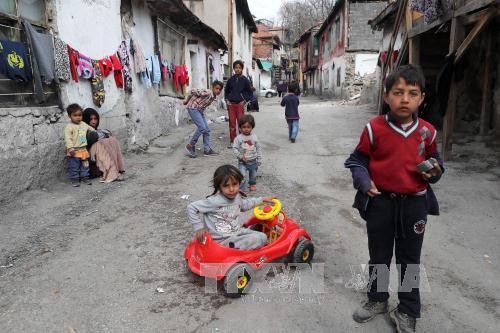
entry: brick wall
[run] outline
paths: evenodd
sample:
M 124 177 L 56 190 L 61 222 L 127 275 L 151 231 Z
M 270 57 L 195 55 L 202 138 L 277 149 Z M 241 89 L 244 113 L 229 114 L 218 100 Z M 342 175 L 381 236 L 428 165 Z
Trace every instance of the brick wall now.
M 349 22 L 348 41 L 347 50 L 371 50 L 378 51 L 380 48 L 382 40 L 382 32 L 377 31 L 373 32 L 368 24 L 368 20 L 373 18 L 382 10 L 387 6 L 387 1 L 380 1 L 358 2 L 351 1 L 349 4 L 349 11 L 348 18 Z
M 272 55 L 273 47 L 271 43 L 271 40 L 267 41 L 254 38 L 253 41 L 253 57 L 256 58 L 263 58 L 271 60 L 272 59 Z

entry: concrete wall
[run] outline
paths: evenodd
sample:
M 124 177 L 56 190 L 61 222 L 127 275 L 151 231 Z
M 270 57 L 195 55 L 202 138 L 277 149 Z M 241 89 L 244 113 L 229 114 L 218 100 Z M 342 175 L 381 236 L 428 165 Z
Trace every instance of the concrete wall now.
M 348 8 L 348 26 L 349 24 L 347 50 L 371 50 L 378 51 L 381 45 L 382 33 L 378 31 L 373 31 L 367 22 L 375 16 L 378 13 L 386 7 L 388 1 L 349 1 Z
M 367 74 L 370 74 L 375 72 L 379 55 L 376 53 L 360 53 L 355 55 L 355 74 L 359 76 L 363 76 Z
M 221 33 L 224 37 L 226 41 L 229 41 L 228 16 L 229 17 L 228 11 L 229 5 L 228 1 L 235 1 L 233 0 L 183 0 L 183 3 L 197 16 L 206 24 L 213 28 L 216 32 Z
M 236 12 L 236 7 L 234 4 L 233 9 L 233 40 L 232 38 L 233 46 L 233 61 L 238 60 L 242 60 L 245 65 L 243 72 L 243 74 L 247 76 L 251 76 L 252 72 L 251 66 L 252 60 L 252 34 L 249 29 L 249 28 L 240 12 Z M 240 27 L 238 30 L 238 24 Z

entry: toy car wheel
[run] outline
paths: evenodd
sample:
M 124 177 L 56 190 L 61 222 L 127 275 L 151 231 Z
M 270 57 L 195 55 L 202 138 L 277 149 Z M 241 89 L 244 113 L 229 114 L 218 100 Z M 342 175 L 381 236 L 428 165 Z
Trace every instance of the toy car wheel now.
M 298 242 L 291 256 L 291 261 L 295 263 L 309 263 L 312 261 L 314 254 L 314 247 L 313 243 L 309 240 L 303 238 L 298 241 Z
M 242 263 L 238 263 L 231 268 L 227 273 L 224 279 L 224 291 L 228 297 L 236 298 L 240 296 L 250 289 L 253 282 L 252 280 L 253 272 L 252 268 L 248 264 Z

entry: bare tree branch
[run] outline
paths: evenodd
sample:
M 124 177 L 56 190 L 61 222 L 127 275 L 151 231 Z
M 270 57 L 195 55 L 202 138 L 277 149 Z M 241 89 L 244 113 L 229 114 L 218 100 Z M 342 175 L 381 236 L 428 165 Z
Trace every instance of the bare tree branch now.
M 281 25 L 289 30 L 291 42 L 296 41 L 301 35 L 305 31 L 311 27 L 324 21 L 330 12 L 337 0 L 289 0 L 281 4 L 279 15 Z

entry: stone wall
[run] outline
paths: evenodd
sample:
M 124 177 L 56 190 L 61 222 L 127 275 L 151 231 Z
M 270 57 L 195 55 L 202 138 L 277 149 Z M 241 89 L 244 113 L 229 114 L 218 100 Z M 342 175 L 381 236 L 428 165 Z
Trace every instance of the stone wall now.
M 39 187 L 47 181 L 64 173 L 64 145 L 61 138 L 67 117 L 58 107 L 42 107 L 38 108 L 0 108 L 0 202 L 11 198 L 21 191 L 33 187 Z

